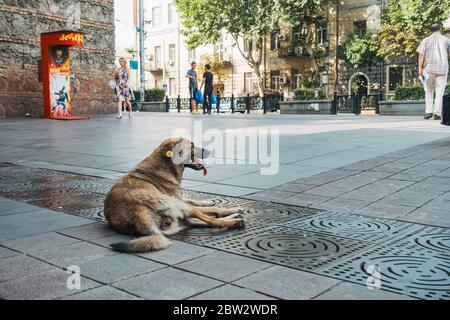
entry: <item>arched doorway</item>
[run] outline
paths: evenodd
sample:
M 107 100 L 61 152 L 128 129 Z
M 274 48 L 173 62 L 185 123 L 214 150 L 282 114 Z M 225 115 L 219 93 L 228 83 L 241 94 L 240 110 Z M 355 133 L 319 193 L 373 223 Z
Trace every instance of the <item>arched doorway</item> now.
M 363 73 L 357 73 L 352 76 L 349 81 L 349 92 L 350 94 L 354 94 L 356 93 L 360 95 L 367 95 L 370 93 L 369 90 L 369 79 L 367 75 Z

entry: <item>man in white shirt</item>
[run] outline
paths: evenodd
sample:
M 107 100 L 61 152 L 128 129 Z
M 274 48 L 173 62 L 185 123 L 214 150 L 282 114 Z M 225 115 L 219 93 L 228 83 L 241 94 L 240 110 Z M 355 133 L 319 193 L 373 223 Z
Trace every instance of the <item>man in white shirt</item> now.
M 429 119 L 434 116 L 434 120 L 440 120 L 442 115 L 443 98 L 447 84 L 448 70 L 448 58 L 450 55 L 450 39 L 442 34 L 442 28 L 440 24 L 433 24 L 431 27 L 432 34 L 428 37 L 424 39 L 417 50 L 419 54 L 419 77 L 425 80 L 424 84 L 426 100 L 426 111 L 424 118 Z M 433 104 L 434 91 L 437 93 Z

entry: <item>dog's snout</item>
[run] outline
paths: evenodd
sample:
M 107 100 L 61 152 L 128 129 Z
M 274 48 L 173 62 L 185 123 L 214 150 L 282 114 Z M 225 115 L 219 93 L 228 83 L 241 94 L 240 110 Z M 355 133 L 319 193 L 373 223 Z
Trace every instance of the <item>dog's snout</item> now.
M 194 156 L 197 158 L 205 159 L 205 158 L 209 157 L 210 153 L 210 151 L 206 149 L 202 148 L 199 148 L 195 147 Z
M 205 149 L 202 149 L 202 159 L 208 158 L 210 155 L 210 151 Z

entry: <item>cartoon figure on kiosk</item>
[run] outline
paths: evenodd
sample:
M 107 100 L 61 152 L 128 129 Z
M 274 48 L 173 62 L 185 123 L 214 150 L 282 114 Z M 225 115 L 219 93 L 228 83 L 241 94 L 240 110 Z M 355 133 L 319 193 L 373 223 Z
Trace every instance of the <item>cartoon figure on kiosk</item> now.
M 55 92 L 54 94 L 55 96 L 55 100 L 52 107 L 52 114 L 54 115 L 58 115 L 67 116 L 68 114 L 67 110 L 68 94 L 64 86 L 63 86 L 61 90 L 59 92 Z

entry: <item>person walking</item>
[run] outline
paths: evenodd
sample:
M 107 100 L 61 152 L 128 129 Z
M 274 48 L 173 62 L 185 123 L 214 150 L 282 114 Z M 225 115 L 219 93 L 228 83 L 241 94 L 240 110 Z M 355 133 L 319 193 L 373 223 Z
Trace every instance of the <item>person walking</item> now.
M 431 35 L 423 40 L 417 50 L 419 54 L 419 59 L 418 63 L 419 75 L 424 85 L 426 102 L 426 109 L 424 119 L 428 119 L 432 118 L 434 113 L 434 120 L 441 120 L 442 114 L 443 96 L 444 96 L 448 75 L 448 58 L 450 55 L 450 39 L 442 34 L 442 26 L 439 24 L 433 24 L 431 27 Z M 435 99 L 433 104 L 434 93 L 436 93 Z
M 120 58 L 119 61 L 120 67 L 115 71 L 116 87 L 116 92 L 118 99 L 118 113 L 116 119 L 122 119 L 122 106 L 124 101 L 127 107 L 128 105 L 128 115 L 130 119 L 132 116 L 132 107 L 130 102 L 131 94 L 131 90 L 129 87 L 129 80 L 130 72 L 127 65 L 125 58 Z
M 200 92 L 202 90 L 203 86 L 204 85 L 205 85 L 204 92 L 204 113 L 212 114 L 211 113 L 211 103 L 213 91 L 213 79 L 214 77 L 211 71 L 210 72 L 211 68 L 210 64 L 206 64 L 205 66 L 205 70 L 200 88 Z
M 194 60 L 191 64 L 191 69 L 188 70 L 186 76 L 189 80 L 189 86 L 190 100 L 192 113 L 194 113 L 194 109 L 195 107 L 195 112 L 198 112 L 198 106 L 196 102 L 196 94 L 198 90 L 198 85 L 197 74 L 195 70 L 197 65 L 195 61 Z

